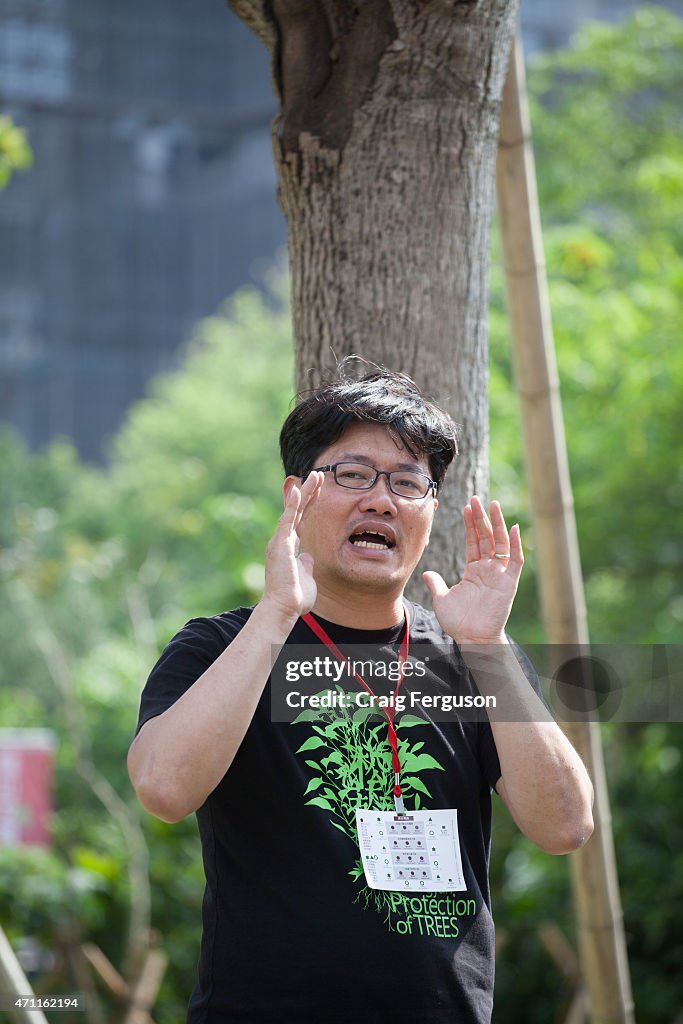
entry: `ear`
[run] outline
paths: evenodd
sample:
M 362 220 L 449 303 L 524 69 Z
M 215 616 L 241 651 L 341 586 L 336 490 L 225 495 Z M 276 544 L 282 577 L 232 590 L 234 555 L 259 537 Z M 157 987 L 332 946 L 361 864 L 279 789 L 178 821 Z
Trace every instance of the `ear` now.
M 299 477 L 290 475 L 285 478 L 282 488 L 283 503 L 286 503 L 294 487 L 300 489 L 302 485 L 302 479 Z

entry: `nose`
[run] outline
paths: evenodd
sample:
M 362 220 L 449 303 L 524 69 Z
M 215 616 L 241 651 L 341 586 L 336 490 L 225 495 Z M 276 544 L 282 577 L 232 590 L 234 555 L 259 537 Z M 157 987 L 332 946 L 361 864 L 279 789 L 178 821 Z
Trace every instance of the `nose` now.
M 363 511 L 373 511 L 380 514 L 394 515 L 397 509 L 395 496 L 389 487 L 389 476 L 387 471 L 379 471 L 376 481 L 371 488 L 362 491 L 360 504 Z

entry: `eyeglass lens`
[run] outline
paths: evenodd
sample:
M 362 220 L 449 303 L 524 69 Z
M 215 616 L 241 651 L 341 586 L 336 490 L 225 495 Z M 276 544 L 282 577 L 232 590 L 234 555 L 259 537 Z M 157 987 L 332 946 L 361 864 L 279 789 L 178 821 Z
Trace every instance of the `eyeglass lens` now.
M 369 465 L 343 462 L 336 465 L 334 473 L 335 480 L 339 485 L 354 489 L 368 489 L 374 485 L 379 473 Z M 429 478 L 418 472 L 398 470 L 387 474 L 390 488 L 397 495 L 412 498 L 420 498 L 426 496 L 430 485 Z

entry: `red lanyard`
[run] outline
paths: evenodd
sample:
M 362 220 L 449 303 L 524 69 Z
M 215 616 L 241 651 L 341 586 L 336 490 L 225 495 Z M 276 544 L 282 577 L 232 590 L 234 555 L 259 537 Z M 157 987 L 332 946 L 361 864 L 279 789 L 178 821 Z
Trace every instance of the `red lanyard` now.
M 405 629 L 399 653 L 400 672 L 396 687 L 392 694 L 389 708 L 381 708 L 387 718 L 388 726 L 388 739 L 392 753 L 392 766 L 394 773 L 393 793 L 397 813 L 405 813 L 400 782 L 401 766 L 398 751 L 398 744 L 394 721 L 396 710 L 396 700 L 400 686 L 403 680 L 409 647 L 409 615 L 407 609 L 404 605 Z M 349 658 L 344 655 L 313 615 L 309 613 L 302 617 L 304 621 L 315 634 L 335 656 L 338 660 L 346 665 L 349 673 L 353 675 L 360 685 L 376 700 L 376 695 L 371 688 L 354 668 Z

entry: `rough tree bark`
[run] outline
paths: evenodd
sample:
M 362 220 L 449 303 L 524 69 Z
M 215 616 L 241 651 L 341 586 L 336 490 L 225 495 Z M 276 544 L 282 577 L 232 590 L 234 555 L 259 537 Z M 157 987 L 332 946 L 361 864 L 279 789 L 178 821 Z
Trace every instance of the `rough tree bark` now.
M 272 132 L 280 202 L 288 222 L 292 280 L 297 390 L 313 386 L 345 355 L 355 353 L 380 364 L 410 373 L 424 390 L 444 404 L 461 426 L 462 455 L 451 473 L 432 537 L 429 564 L 450 579 L 461 571 L 464 551 L 459 512 L 472 493 L 487 494 L 487 256 L 500 101 L 515 23 L 518 0 L 228 0 L 230 6 L 271 49 L 274 82 L 281 104 Z

